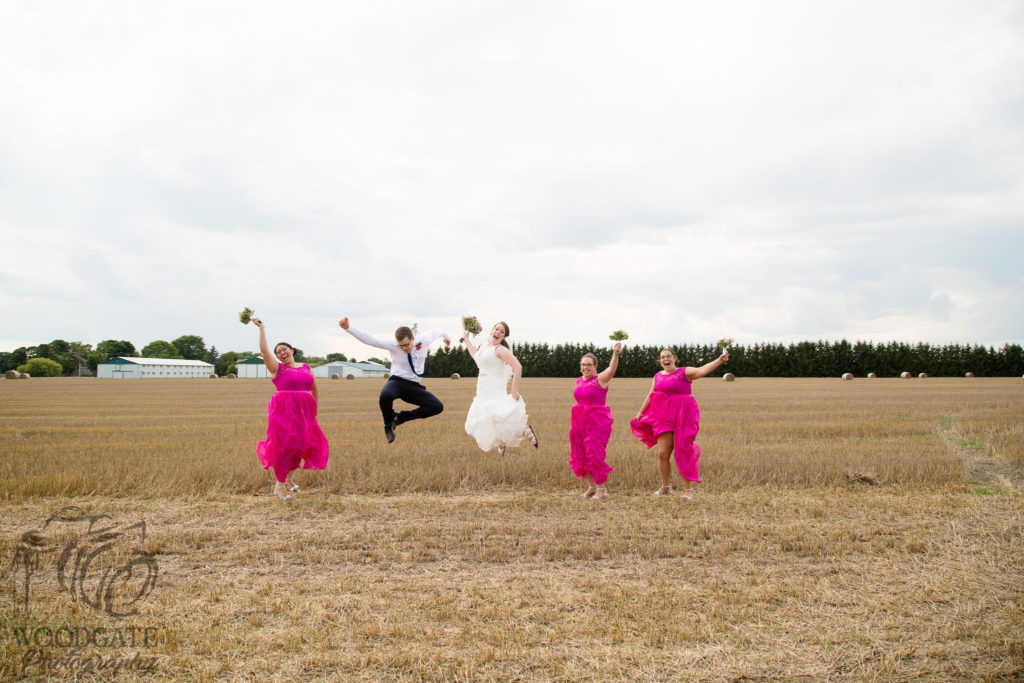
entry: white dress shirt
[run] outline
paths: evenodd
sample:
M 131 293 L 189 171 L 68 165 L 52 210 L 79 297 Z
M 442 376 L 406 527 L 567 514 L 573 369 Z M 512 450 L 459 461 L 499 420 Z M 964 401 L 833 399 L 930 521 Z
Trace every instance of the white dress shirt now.
M 419 383 L 421 378 L 409 365 L 407 352 L 401 349 L 396 340 L 382 340 L 349 326 L 346 331 L 365 344 L 387 350 L 391 353 L 392 364 L 390 370 L 392 376 Z M 412 356 L 413 363 L 417 371 L 422 374 L 431 343 L 439 337 L 451 342 L 451 336 L 446 332 L 439 329 L 433 329 L 414 337 L 412 347 L 408 353 Z

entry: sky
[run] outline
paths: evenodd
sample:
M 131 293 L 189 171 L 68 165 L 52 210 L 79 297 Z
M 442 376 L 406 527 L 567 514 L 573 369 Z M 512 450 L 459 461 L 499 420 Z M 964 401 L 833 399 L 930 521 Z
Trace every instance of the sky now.
M 784 2 L 439 1 L 175 2 L 3 0 L 0 20 L 0 351 L 46 342 L 127 339 L 137 346 L 194 333 L 222 352 L 258 349 L 256 328 L 239 324 L 237 312 L 248 305 L 265 321 L 271 341 L 286 340 L 315 356 L 337 351 L 362 359 L 379 354 L 339 330 L 338 319 L 383 338 L 404 323 L 459 333 L 463 314 L 510 324 L 510 341 L 606 343 L 612 330 L 624 329 L 637 344 L 711 343 L 726 335 L 741 344 L 811 339 L 1001 344 L 1024 341 L 1024 5 L 1016 1 Z

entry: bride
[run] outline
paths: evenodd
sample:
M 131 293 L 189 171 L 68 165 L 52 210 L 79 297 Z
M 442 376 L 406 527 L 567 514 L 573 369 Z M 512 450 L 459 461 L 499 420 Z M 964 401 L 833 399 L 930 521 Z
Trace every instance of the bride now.
M 478 349 L 470 340 L 469 332 L 464 332 L 463 339 L 479 370 L 476 394 L 469 410 L 465 425 L 466 432 L 474 438 L 481 450 L 487 451 L 496 447 L 500 456 L 504 454 L 506 446 L 516 446 L 524 439 L 530 439 L 534 447 L 539 447 L 538 439 L 529 424 L 525 403 L 517 392 L 523 368 L 511 351 L 505 339 L 509 336 L 509 328 L 506 322 L 499 322 L 494 326 L 486 344 Z M 510 394 L 506 388 L 509 377 L 511 381 Z

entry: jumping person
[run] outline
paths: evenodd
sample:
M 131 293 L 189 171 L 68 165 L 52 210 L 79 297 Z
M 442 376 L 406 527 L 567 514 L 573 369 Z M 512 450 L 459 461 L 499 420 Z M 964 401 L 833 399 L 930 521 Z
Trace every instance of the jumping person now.
M 408 326 L 401 326 L 396 329 L 394 342 L 382 340 L 351 327 L 348 318 L 344 317 L 339 322 L 339 326 L 364 344 L 387 350 L 391 355 L 390 377 L 380 392 L 379 404 L 383 419 L 386 438 L 389 444 L 395 440 L 395 429 L 400 425 L 416 419 L 424 419 L 439 414 L 443 411 L 443 404 L 419 382 L 425 373 L 425 363 L 430 344 L 438 338 L 442 338 L 446 346 L 450 346 L 451 340 L 449 334 L 436 328 L 416 337 Z M 396 398 L 418 407 L 414 410 L 396 413 L 392 405 Z
M 486 451 L 497 448 L 499 455 L 504 455 L 506 446 L 517 446 L 523 439 L 529 439 L 534 447 L 540 446 L 537 437 L 528 423 L 525 403 L 518 392 L 523 367 L 513 354 L 506 340 L 509 334 L 509 328 L 506 322 L 499 322 L 494 326 L 486 344 L 478 348 L 471 342 L 469 332 L 464 333 L 463 339 L 479 370 L 476 393 L 468 412 L 465 424 L 466 432 L 474 438 L 481 450 Z M 510 378 L 511 382 L 510 390 L 505 389 Z
M 606 450 L 612 431 L 613 419 L 606 402 L 609 385 L 618 368 L 621 343 L 615 343 L 610 364 L 605 370 L 598 373 L 596 356 L 592 353 L 585 354 L 580 361 L 581 375 L 576 381 L 574 396 L 577 402 L 572 408 L 569 436 L 570 446 L 570 466 L 575 475 L 586 480 L 589 487 L 582 493 L 583 498 L 604 499 L 607 495 L 606 483 L 612 468 L 606 463 Z
M 259 442 L 255 450 L 264 469 L 273 469 L 277 482 L 272 491 L 282 501 L 290 501 L 292 493 L 298 493 L 299 488 L 290 478 L 291 472 L 301 467 L 307 469 L 325 469 L 329 455 L 329 444 L 317 420 L 319 394 L 315 379 L 308 364 L 297 364 L 294 359 L 294 348 L 286 342 L 279 342 L 271 352 L 266 336 L 264 324 L 260 318 L 253 317 L 252 321 L 259 329 L 259 344 L 262 356 L 276 389 L 268 405 L 267 414 L 268 420 L 266 440 Z
M 700 367 L 677 368 L 678 359 L 672 350 L 666 348 L 661 351 L 659 359 L 663 369 L 656 374 L 652 382 L 651 390 L 637 415 L 630 423 L 632 433 L 650 448 L 657 445 L 658 463 L 661 487 L 653 493 L 659 496 L 671 494 L 669 456 L 674 455 L 678 471 L 687 484 L 683 497 L 692 498 L 694 494 L 693 483 L 699 483 L 698 464 L 702 449 L 695 442 L 699 427 L 700 415 L 698 405 L 692 394 L 692 382 L 707 375 L 727 361 L 729 357 L 728 350 L 723 350 L 721 356 Z

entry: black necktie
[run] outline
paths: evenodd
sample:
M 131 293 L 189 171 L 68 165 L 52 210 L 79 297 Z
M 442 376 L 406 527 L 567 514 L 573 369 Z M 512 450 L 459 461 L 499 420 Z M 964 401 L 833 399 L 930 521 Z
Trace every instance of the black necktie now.
M 407 356 L 411 371 L 418 377 L 426 377 L 429 373 L 424 366 L 424 371 L 422 374 L 416 372 L 411 352 L 408 352 Z

